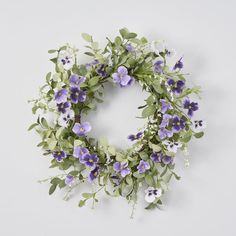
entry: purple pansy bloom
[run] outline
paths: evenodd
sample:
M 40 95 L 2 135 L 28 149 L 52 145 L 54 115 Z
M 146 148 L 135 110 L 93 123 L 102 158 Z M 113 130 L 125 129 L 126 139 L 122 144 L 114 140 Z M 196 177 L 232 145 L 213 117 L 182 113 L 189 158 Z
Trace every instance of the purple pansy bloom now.
M 163 71 L 163 64 L 162 66 L 163 62 L 164 61 L 159 60 L 155 62 L 154 65 L 154 73 L 159 73 L 160 75 Z
M 162 194 L 162 189 L 155 189 L 152 187 L 147 187 L 149 188 L 145 190 L 146 195 L 145 196 L 145 200 L 149 203 L 150 203 L 154 202 L 156 198 L 160 198 Z
M 79 158 L 80 162 L 83 163 L 83 157 L 84 155 L 89 153 L 88 149 L 84 147 L 82 147 L 76 146 L 78 147 L 74 147 L 74 150 L 73 155 L 75 158 Z
M 176 63 L 173 68 L 173 70 L 179 69 L 179 70 L 183 68 L 183 62 L 180 60 L 182 60 L 182 56 Z
M 63 114 L 67 112 L 67 109 L 71 107 L 71 103 L 67 102 L 63 103 L 58 103 L 57 106 L 59 112 L 63 113 Z
M 87 133 L 91 131 L 91 125 L 87 122 L 83 122 L 85 123 L 75 123 L 74 127 L 73 127 L 72 131 L 79 136 L 83 136 Z
M 73 184 L 75 180 L 74 176 L 70 175 L 67 175 L 65 179 L 65 184 L 71 187 Z
M 130 134 L 132 135 L 128 135 L 128 139 L 132 141 L 142 138 L 143 134 L 143 132 L 142 131 L 138 132 L 136 135 Z
M 171 89 L 174 93 L 179 95 L 180 94 L 181 94 L 185 85 L 185 81 L 181 80 L 178 80 L 176 83 L 173 79 L 169 79 L 168 78 L 167 83 L 171 88 Z
M 67 112 L 66 113 L 62 113 L 58 120 L 58 124 L 63 127 L 67 127 L 70 120 L 72 120 L 74 117 L 74 111 L 69 109 L 65 111 Z
M 99 168 L 97 165 L 90 173 L 88 179 L 89 177 L 89 181 L 91 182 L 95 179 L 96 179 L 99 173 Z
M 149 163 L 142 160 L 141 160 L 138 166 L 137 167 L 138 170 L 140 174 L 146 172 L 146 170 L 150 169 L 150 167 Z
M 81 163 L 82 163 L 89 167 L 95 167 L 98 161 L 97 153 L 96 155 L 95 153 L 90 155 L 88 152 L 87 154 L 83 155 L 81 159 Z
M 168 114 L 164 114 L 162 118 L 162 121 L 160 125 L 158 126 L 161 128 L 165 128 L 168 124 L 169 120 L 173 117 L 172 116 Z
M 101 64 L 99 68 L 97 70 L 97 74 L 103 78 L 107 76 L 107 73 L 105 69 L 106 69 L 105 65 L 103 64 Z
M 174 115 L 172 119 L 173 132 L 176 133 L 177 133 L 184 129 L 185 127 L 185 122 L 186 122 L 184 118 L 180 118 L 176 115 Z
M 173 132 L 167 129 L 163 128 L 161 128 L 158 132 L 158 134 L 161 140 L 162 139 L 163 139 L 167 137 L 172 137 L 173 136 Z
M 64 158 L 65 159 L 67 156 L 65 152 L 61 150 L 62 151 L 55 151 L 53 152 L 53 156 L 58 162 L 62 162 Z
M 172 163 L 173 162 L 173 158 L 171 156 L 165 155 L 162 157 L 162 163 L 167 165 Z
M 125 87 L 129 85 L 129 84 L 132 79 L 128 74 L 128 71 L 126 67 L 122 66 L 120 66 L 119 68 L 118 66 L 117 73 L 113 73 L 112 76 L 113 79 L 115 83 L 121 86 L 121 87 Z
M 76 87 L 71 87 L 70 92 L 71 90 L 71 102 L 75 104 L 77 104 L 79 102 L 84 102 L 86 99 L 86 92 Z
M 71 87 L 75 87 L 79 88 L 80 86 L 86 79 L 85 77 L 79 76 L 75 74 L 73 75 L 71 75 L 69 79 L 70 83 L 70 84 Z
M 151 160 L 157 163 L 160 163 L 162 159 L 163 154 L 160 152 L 153 152 L 150 156 Z
M 134 52 L 135 51 L 134 47 L 130 44 L 127 44 L 126 46 L 126 50 L 129 52 Z
M 123 163 L 119 162 L 115 162 L 113 165 L 113 168 L 116 172 L 120 173 L 122 177 L 126 177 L 125 176 L 130 174 L 130 169 L 128 168 L 128 164 L 127 162 Z
M 164 99 L 160 99 L 161 105 L 161 111 L 163 114 L 167 112 L 166 111 L 169 109 L 172 109 L 172 107 L 170 103 L 171 102 L 169 102 Z
M 56 91 L 55 98 L 56 103 L 65 103 L 67 100 L 68 90 L 66 89 L 63 89 L 59 90 L 57 93 Z
M 189 98 L 186 98 L 183 103 L 183 107 L 186 109 L 188 109 L 188 113 L 187 113 L 189 117 L 192 117 L 194 112 L 195 110 L 196 112 L 199 108 L 198 107 L 198 103 L 194 102 L 190 102 Z

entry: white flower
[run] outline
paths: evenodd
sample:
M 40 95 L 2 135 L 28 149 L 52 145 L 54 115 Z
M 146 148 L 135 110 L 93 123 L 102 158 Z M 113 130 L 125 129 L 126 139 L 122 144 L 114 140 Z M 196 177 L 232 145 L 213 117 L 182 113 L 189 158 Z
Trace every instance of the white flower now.
M 146 195 L 145 196 L 145 201 L 149 202 L 147 203 L 152 203 L 155 199 L 161 197 L 162 193 L 162 189 L 158 189 L 158 188 L 156 189 L 152 187 L 148 187 L 145 191 Z
M 179 148 L 183 145 L 181 143 L 169 141 L 170 140 L 166 140 L 162 142 L 164 143 L 162 144 L 165 144 L 167 148 L 168 151 L 171 152 L 176 153 L 178 151 L 178 147 Z
M 74 118 L 74 114 L 75 115 L 73 110 L 68 110 L 67 112 L 63 114 L 63 113 L 61 114 L 58 120 L 58 124 L 63 127 L 67 127 L 70 120 Z
M 206 121 L 202 120 L 196 120 L 194 121 L 193 122 L 192 127 L 193 131 L 197 133 L 203 131 L 206 127 L 207 123 L 206 125 Z
M 61 51 L 60 51 L 58 59 L 58 65 L 60 65 L 66 70 L 68 70 L 72 68 L 72 67 L 75 63 L 75 53 L 73 49 L 69 47 L 66 48 L 68 49 Z

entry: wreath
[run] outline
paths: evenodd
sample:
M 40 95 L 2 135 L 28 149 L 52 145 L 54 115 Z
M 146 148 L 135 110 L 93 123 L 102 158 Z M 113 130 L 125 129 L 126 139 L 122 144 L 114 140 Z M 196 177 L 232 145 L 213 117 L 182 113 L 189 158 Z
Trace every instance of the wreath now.
M 187 87 L 186 74 L 182 74 L 183 62 L 183 57 L 179 58 L 171 65 L 170 61 L 175 57 L 174 52 L 160 42 L 156 41 L 149 43 L 145 37 L 138 38 L 136 33 L 130 32 L 125 27 L 119 31 L 120 35 L 113 40 L 106 38 L 108 42 L 102 50 L 89 34 L 82 34 L 83 39 L 87 42 L 85 55 L 94 58 L 85 64 L 77 64 L 77 49 L 68 45 L 63 46 L 58 49 L 47 51 L 54 56 L 50 59 L 55 67 L 55 72 L 46 74 L 46 83 L 40 89 L 40 94 L 38 99 L 31 100 L 33 114 L 37 114 L 37 122 L 32 124 L 28 130 L 35 129 L 42 139 L 38 146 L 44 150 L 44 155 L 51 159 L 50 168 L 56 168 L 60 170 L 60 174 L 40 181 L 41 182 L 50 181 L 49 195 L 53 193 L 57 188 L 66 188 L 65 200 L 69 199 L 73 190 L 83 183 L 88 183 L 93 186 L 91 192 L 82 193 L 82 197 L 78 204 L 81 208 L 91 199 L 93 207 L 98 202 L 97 195 L 102 189 L 107 195 L 115 197 L 119 196 L 124 197 L 135 206 L 139 189 L 147 203 L 146 209 L 160 208 L 162 195 L 168 191 L 168 184 L 172 177 L 181 179 L 174 171 L 176 154 L 179 149 L 184 153 L 186 165 L 188 165 L 187 150 L 188 143 L 192 137 L 199 138 L 203 136 L 204 121 L 193 119 L 194 114 L 199 108 L 198 103 L 190 99 L 190 95 L 196 94 L 199 98 L 200 86 Z M 119 89 L 127 89 L 135 83 L 139 84 L 149 95 L 142 105 L 137 108 L 141 110 L 141 118 L 146 119 L 146 125 L 135 134 L 130 134 L 128 138 L 132 144 L 127 150 L 120 150 L 110 145 L 108 141 L 104 139 L 96 140 L 90 136 L 91 125 L 83 119 L 83 115 L 93 111 L 99 103 L 103 102 L 105 83 L 111 83 Z

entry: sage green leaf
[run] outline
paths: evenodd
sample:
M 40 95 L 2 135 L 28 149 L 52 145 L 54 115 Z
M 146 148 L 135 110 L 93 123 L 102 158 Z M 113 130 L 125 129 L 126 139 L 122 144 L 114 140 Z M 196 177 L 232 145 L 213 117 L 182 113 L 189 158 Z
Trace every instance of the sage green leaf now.
M 154 144 L 151 142 L 148 143 L 150 148 L 155 152 L 159 152 L 163 149 L 159 146 L 160 145 Z
M 143 109 L 142 116 L 144 118 L 146 118 L 154 114 L 156 110 L 156 107 L 153 105 L 149 106 L 147 106 L 147 107 Z
M 129 32 L 127 28 L 123 28 L 119 30 L 120 34 L 121 34 L 122 38 L 126 38 L 126 36 Z
M 53 194 L 56 189 L 57 185 L 58 184 L 52 184 L 49 190 L 49 195 Z
M 195 133 L 194 136 L 195 138 L 199 138 L 203 137 L 204 133 L 205 132 L 198 132 L 200 133 Z
M 79 207 L 83 207 L 86 203 L 86 200 L 80 200 L 79 204 L 78 205 Z
M 50 54 L 52 54 L 59 51 L 55 49 L 50 49 L 52 50 L 48 50 L 49 55 Z
M 92 36 L 86 33 L 83 33 L 81 34 L 84 40 L 88 42 L 93 42 L 92 37 Z
M 130 39 L 138 37 L 137 36 L 137 34 L 135 33 L 129 33 L 124 36 L 125 39 Z
M 99 81 L 99 77 L 95 77 L 91 78 L 88 82 L 89 86 L 91 86 L 91 87 L 96 85 Z
M 146 175 L 145 178 L 145 180 L 147 184 L 148 185 L 152 187 L 156 186 L 155 185 L 155 182 L 153 176 L 149 175 Z
M 40 124 L 37 123 L 35 123 L 31 125 L 30 126 L 28 129 L 29 132 L 31 130 Z
M 89 193 L 83 193 L 82 196 L 87 199 L 92 198 L 94 195 L 95 194 Z

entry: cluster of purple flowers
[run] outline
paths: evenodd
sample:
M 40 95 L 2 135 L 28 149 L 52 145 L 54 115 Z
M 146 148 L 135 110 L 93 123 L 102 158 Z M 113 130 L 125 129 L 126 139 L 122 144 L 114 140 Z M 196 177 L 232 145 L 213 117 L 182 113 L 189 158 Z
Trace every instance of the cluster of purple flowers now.
M 132 76 L 128 75 L 128 71 L 126 67 L 122 66 L 119 66 L 117 70 L 117 72 L 112 74 L 113 81 L 121 87 L 126 87 L 132 85 L 134 82 L 134 78 Z
M 162 163 L 167 165 L 172 163 L 173 162 L 173 158 L 170 156 L 162 154 L 164 153 L 158 152 L 153 152 L 150 157 L 152 161 L 153 161 L 157 163 Z
M 81 163 L 90 168 L 92 168 L 92 171 L 90 171 L 89 178 L 90 181 L 93 181 L 98 175 L 99 171 L 99 167 L 97 164 L 99 159 L 97 155 L 98 154 L 92 153 L 94 154 L 90 154 L 88 149 L 84 147 L 82 147 L 76 146 L 78 147 L 74 147 L 74 149 L 73 156 L 78 159 L 79 159 L 80 163 Z

